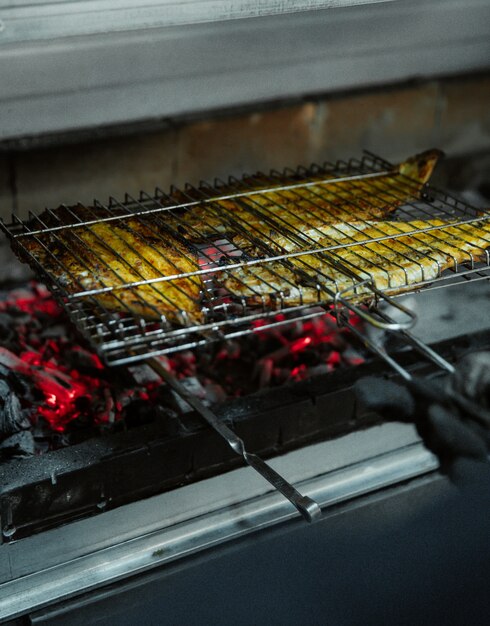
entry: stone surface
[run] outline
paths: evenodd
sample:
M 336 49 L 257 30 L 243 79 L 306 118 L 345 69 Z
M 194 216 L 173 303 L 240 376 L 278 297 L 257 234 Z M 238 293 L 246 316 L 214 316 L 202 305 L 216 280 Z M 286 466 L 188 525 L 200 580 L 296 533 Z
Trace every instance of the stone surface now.
M 181 186 L 188 182 L 196 185 L 201 180 L 208 180 L 275 168 L 361 156 L 363 147 L 394 161 L 432 147 L 442 148 L 451 158 L 490 149 L 490 75 L 481 75 L 330 96 L 287 105 L 274 105 L 251 112 L 228 112 L 211 115 L 206 119 L 179 122 L 157 131 L 22 152 L 0 156 L 0 216 L 7 216 L 15 205 L 21 216 L 61 204 L 90 203 L 95 196 L 104 203 L 111 194 L 121 199 L 126 191 L 135 196 L 141 188 L 151 192 L 157 184 L 166 192 L 172 183 Z M 12 187 L 18 190 L 14 199 Z
M 0 154 L 0 218 L 8 219 L 14 209 L 14 205 L 11 180 L 10 181 L 11 173 L 10 159 L 8 155 Z
M 316 149 L 318 160 L 324 155 L 328 159 L 348 158 L 359 155 L 364 148 L 389 159 L 395 161 L 437 145 L 436 132 L 438 86 L 432 83 L 414 87 L 392 89 L 356 94 L 341 98 L 333 98 L 319 105 L 324 108 L 323 120 L 318 131 L 319 140 Z
M 483 76 L 457 80 L 451 80 L 441 83 L 440 89 L 441 93 L 440 136 L 441 147 L 453 156 L 490 148 L 490 76 Z
M 164 131 L 158 133 L 96 141 L 83 144 L 52 148 L 16 154 L 18 200 L 19 213 L 24 216 L 30 210 L 37 212 L 47 207 L 55 207 L 62 203 L 73 204 L 77 202 L 90 203 L 95 198 L 105 203 L 111 195 L 123 200 L 124 191 L 136 196 L 142 188 L 152 192 L 157 185 L 168 185 L 173 176 L 173 167 L 175 147 L 175 135 L 173 131 Z
M 199 122 L 180 129 L 179 134 L 175 183 L 179 185 L 189 182 L 195 184 L 201 179 L 211 181 L 216 177 L 226 178 L 230 175 L 241 176 L 244 172 L 251 173 L 261 169 L 267 171 L 274 167 L 293 166 L 310 161 L 311 121 L 315 114 L 315 104 L 307 104 Z

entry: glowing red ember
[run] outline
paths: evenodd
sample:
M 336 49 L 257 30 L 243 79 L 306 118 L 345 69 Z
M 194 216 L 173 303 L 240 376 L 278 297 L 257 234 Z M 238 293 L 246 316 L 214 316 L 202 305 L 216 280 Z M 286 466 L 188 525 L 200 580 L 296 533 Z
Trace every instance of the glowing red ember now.
M 7 346 L 0 347 L 0 364 L 7 370 L 20 375 L 31 391 L 28 398 L 21 398 L 24 407 L 30 411 L 31 422 L 35 422 L 42 416 L 54 431 L 63 433 L 69 423 L 82 416 L 95 424 L 119 420 L 129 399 L 148 399 L 147 389 L 129 389 L 124 385 L 111 384 L 107 371 L 97 355 L 83 348 L 71 325 L 62 310 L 44 286 L 33 282 L 27 288 L 10 291 L 0 303 L 0 311 L 11 316 L 14 333 Z M 74 362 L 83 363 L 83 371 L 73 366 Z
M 44 395 L 44 401 L 37 408 L 38 412 L 49 422 L 53 429 L 62 432 L 66 424 L 80 415 L 80 410 L 77 406 L 77 400 L 82 397 L 93 397 L 95 391 L 100 385 L 100 381 L 91 377 L 81 375 L 75 369 L 68 373 L 63 367 L 58 365 L 52 360 L 44 360 L 41 354 L 30 351 L 23 353 L 20 358 L 5 348 L 0 347 L 0 364 L 22 375 L 31 381 L 32 385 Z
M 4 325 L 6 340 L 0 350 L 0 366 L 21 376 L 30 390 L 28 398 L 21 399 L 33 422 L 48 423 L 54 432 L 65 432 L 72 423 L 103 424 L 115 422 L 125 416 L 135 402 L 154 401 L 161 381 L 137 376 L 123 380 L 103 365 L 96 355 L 83 347 L 83 343 L 65 314 L 44 286 L 34 282 L 24 288 L 6 293 L 0 303 L 0 313 L 11 321 L 12 328 Z M 197 378 L 215 399 L 251 393 L 264 387 L 276 386 L 330 372 L 342 366 L 351 366 L 362 362 L 362 356 L 350 348 L 345 329 L 338 328 L 335 319 L 323 310 L 311 308 L 309 320 L 293 319 L 289 324 L 281 311 L 272 319 L 276 326 L 268 327 L 270 320 L 259 319 L 254 322 L 254 333 L 240 341 L 230 341 L 195 352 L 185 351 L 174 354 L 167 360 L 170 369 L 180 378 Z M 221 249 L 206 251 L 211 255 L 223 254 Z M 350 321 L 355 324 L 360 322 L 352 316 Z

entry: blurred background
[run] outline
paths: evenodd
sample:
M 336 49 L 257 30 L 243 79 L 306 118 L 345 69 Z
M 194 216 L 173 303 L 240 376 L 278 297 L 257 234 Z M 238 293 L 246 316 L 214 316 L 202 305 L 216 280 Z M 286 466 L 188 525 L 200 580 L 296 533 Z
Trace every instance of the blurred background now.
M 359 156 L 364 148 L 394 161 L 434 146 L 447 152 L 446 166 L 439 168 L 437 181 L 446 184 L 449 177 L 453 188 L 480 187 L 488 180 L 490 141 L 490 4 L 485 0 L 341 0 L 298 2 L 237 2 L 196 0 L 180 3 L 156 0 L 15 1 L 2 2 L 0 41 L 0 215 L 21 214 L 65 203 L 106 201 L 108 196 L 179 185 L 260 170 Z

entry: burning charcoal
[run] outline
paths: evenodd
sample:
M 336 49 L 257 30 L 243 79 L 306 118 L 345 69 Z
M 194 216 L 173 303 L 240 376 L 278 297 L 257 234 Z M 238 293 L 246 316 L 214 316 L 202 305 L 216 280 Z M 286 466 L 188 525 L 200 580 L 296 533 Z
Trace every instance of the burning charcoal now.
M 163 418 L 163 408 L 157 403 L 150 403 L 146 400 L 137 398 L 132 400 L 125 409 L 125 424 L 129 428 L 151 423 L 157 420 Z
M 361 355 L 356 349 L 351 347 L 348 347 L 341 353 L 342 361 L 348 365 L 355 366 L 363 363 L 365 359 Z
M 308 368 L 308 377 L 313 377 L 323 375 L 328 373 L 331 371 L 331 367 L 325 363 L 322 363 L 315 366 Z
M 203 404 L 209 404 L 206 398 L 206 392 L 204 388 L 196 377 L 188 377 L 180 381 L 183 386 L 194 395 L 195 395 L 205 403 Z M 193 411 L 192 407 L 175 392 L 172 389 L 172 395 L 175 403 L 181 414 L 191 413 Z
M 12 316 L 7 313 L 0 312 L 0 340 L 5 346 L 5 343 L 12 341 L 15 335 L 14 325 L 13 323 Z
M 23 413 L 20 402 L 16 394 L 9 392 L 3 399 L 3 405 L 0 409 L 0 439 L 29 428 L 30 424 Z
M 274 368 L 274 362 L 272 358 L 264 358 L 257 362 L 254 377 L 258 379 L 258 384 L 260 389 L 264 388 L 269 386 L 271 381 Z
M 55 324 L 57 325 L 52 325 L 42 330 L 40 334 L 40 338 L 46 339 L 55 338 L 66 338 L 67 330 L 66 325 L 60 324 Z
M 153 383 L 161 383 L 161 378 L 148 364 L 144 363 L 140 363 L 129 368 L 132 375 L 137 384 L 142 385 Z
M 115 404 L 114 399 L 109 388 L 104 388 L 103 393 L 105 401 L 104 416 L 102 420 L 103 422 L 114 423 L 115 419 Z
M 116 370 L 104 367 L 99 358 L 84 346 L 65 314 L 43 286 L 33 282 L 25 287 L 0 294 L 0 414 L 10 429 L 17 428 L 17 433 L 28 426 L 26 416 L 30 418 L 37 453 L 78 442 L 106 430 L 137 426 L 156 419 L 170 421 L 169 431 L 193 426 L 189 406 L 173 395 L 151 368 L 144 364 Z M 355 352 L 351 353 L 345 331 L 338 328 L 332 317 L 316 307 L 307 312 L 323 314 L 308 320 L 297 320 L 285 325 L 195 351 L 183 352 L 159 359 L 166 369 L 179 377 L 208 404 L 218 404 L 227 398 L 250 394 L 262 388 L 286 384 L 359 362 Z M 184 418 L 168 418 L 173 406 Z M 268 320 L 256 320 L 255 329 L 261 329 Z M 279 312 L 274 319 L 279 322 L 285 321 L 285 316 Z M 216 245 L 218 261 L 225 251 Z M 23 405 L 19 414 L 19 399 Z
M 211 382 L 206 382 L 204 386 L 206 394 L 206 398 L 210 405 L 217 404 L 226 400 L 226 393 L 221 385 Z
M 12 435 L 3 440 L 0 444 L 0 460 L 29 456 L 33 455 L 35 451 L 35 444 L 33 436 L 31 432 L 27 430 L 23 430 Z

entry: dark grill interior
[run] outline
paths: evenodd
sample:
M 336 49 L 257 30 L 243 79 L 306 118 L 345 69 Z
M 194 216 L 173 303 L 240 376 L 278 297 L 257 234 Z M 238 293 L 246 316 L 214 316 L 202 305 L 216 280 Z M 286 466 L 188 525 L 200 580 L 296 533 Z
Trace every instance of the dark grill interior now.
M 181 415 L 160 414 L 154 423 L 124 432 L 97 438 L 41 456 L 14 460 L 2 465 L 3 484 L 0 500 L 4 541 L 11 541 L 72 520 L 94 514 L 237 467 L 243 463 L 218 435 L 206 426 L 195 412 Z M 269 390 L 215 407 L 215 414 L 245 439 L 250 449 L 266 457 L 273 456 L 318 440 L 330 438 L 379 423 L 379 416 L 358 414 L 352 387 L 356 380 L 366 375 L 390 376 L 391 372 L 383 361 L 373 358 L 365 364 L 313 378 L 288 387 Z M 490 347 L 490 331 L 485 331 L 442 342 L 433 346 L 439 354 L 451 361 L 470 351 Z M 412 374 L 426 377 L 440 374 L 432 365 L 422 363 L 415 353 L 405 351 L 398 356 L 399 362 Z M 168 406 L 173 404 L 172 396 L 168 396 Z

